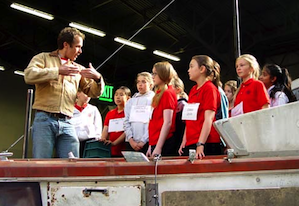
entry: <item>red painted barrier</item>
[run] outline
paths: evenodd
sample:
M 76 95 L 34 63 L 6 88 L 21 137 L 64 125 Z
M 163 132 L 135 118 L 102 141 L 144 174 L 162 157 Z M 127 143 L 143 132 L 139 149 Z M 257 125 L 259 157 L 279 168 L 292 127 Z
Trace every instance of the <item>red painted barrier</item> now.
M 110 176 L 152 175 L 154 175 L 155 163 L 153 162 L 125 162 L 123 158 L 117 158 L 113 159 L 51 159 L 47 160 L 43 159 L 13 160 L 0 162 L 0 178 L 47 177 L 75 177 Z M 299 169 L 299 157 L 285 157 L 259 158 L 237 159 L 233 159 L 231 163 L 223 159 L 223 155 L 218 157 L 214 156 L 201 160 L 196 160 L 192 163 L 187 160 L 186 157 L 170 158 L 165 158 L 158 162 L 158 174 L 179 174 L 229 172 L 275 170 Z

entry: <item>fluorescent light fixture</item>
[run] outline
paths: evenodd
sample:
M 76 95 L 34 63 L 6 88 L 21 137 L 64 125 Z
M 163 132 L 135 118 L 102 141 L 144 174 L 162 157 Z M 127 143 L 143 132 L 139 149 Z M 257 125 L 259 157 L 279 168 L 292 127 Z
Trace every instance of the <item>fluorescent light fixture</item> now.
M 53 20 L 54 18 L 54 16 L 50 14 L 34 9 L 17 3 L 13 3 L 9 6 L 11 7 L 18 10 L 37 16 L 50 20 Z
M 24 76 L 24 72 L 22 71 L 17 70 L 13 72 L 15 73 L 13 74 L 15 74 L 19 75 Z
M 158 50 L 154 50 L 156 51 L 153 51 L 153 53 L 159 56 L 160 56 L 176 61 L 180 61 L 180 58 L 176 56 L 169 54 Z
M 84 26 L 84 25 L 72 22 L 68 25 L 70 26 L 86 32 L 102 37 L 104 37 L 106 34 L 103 32 L 99 30 L 86 26 Z
M 130 46 L 141 50 L 145 50 L 146 48 L 144 45 L 134 42 L 124 39 L 120 37 L 116 37 L 115 39 L 114 37 L 114 41 Z
M 4 71 L 5 70 L 4 66 L 0 66 L 0 71 Z

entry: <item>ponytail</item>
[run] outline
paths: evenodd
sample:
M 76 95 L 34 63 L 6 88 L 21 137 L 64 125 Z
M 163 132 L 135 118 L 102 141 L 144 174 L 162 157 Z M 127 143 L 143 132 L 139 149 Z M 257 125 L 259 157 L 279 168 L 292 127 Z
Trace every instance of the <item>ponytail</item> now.
M 159 62 L 155 64 L 154 67 L 156 70 L 157 74 L 162 81 L 164 82 L 163 86 L 159 86 L 158 88 L 155 88 L 155 94 L 152 101 L 152 107 L 157 107 L 164 92 L 168 87 L 168 85 L 171 81 L 174 76 L 177 75 L 177 74 L 172 65 L 168 62 Z
M 218 88 L 219 86 L 222 87 L 222 84 L 220 80 L 220 67 L 219 63 L 214 60 L 213 61 L 213 67 L 211 76 L 211 80 L 214 85 Z

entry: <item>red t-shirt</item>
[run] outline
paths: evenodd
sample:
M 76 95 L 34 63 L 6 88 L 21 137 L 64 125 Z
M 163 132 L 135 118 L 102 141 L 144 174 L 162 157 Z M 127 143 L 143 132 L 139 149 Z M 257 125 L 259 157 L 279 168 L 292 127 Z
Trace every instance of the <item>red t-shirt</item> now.
M 124 112 L 125 111 L 117 112 L 118 108 L 116 106 L 116 108 L 108 112 L 105 118 L 104 125 L 109 127 L 109 123 L 110 119 L 114 119 L 123 118 L 125 117 Z M 114 156 L 122 156 L 121 151 L 124 151 L 125 149 L 125 142 L 124 142 L 115 146 L 111 146 L 111 155 Z M 119 138 L 119 136 L 123 134 L 124 132 L 125 131 L 121 131 L 119 132 L 110 132 L 109 135 L 109 140 L 113 141 L 112 142 Z
M 244 82 L 240 85 L 240 89 L 236 97 L 235 101 L 234 106 L 236 106 L 243 101 L 243 112 L 246 113 L 262 109 L 262 106 L 268 103 L 269 104 L 270 102 L 268 94 L 264 84 L 260 81 L 252 78 Z
M 211 110 L 216 112 L 218 110 L 216 109 L 220 107 L 220 95 L 218 90 L 214 84 L 210 81 L 208 81 L 202 85 L 199 89 L 197 89 L 197 85 L 193 86 L 189 94 L 189 98 L 188 103 L 200 103 L 197 114 L 197 120 L 186 120 L 186 146 L 192 145 L 197 143 L 201 132 L 204 121 L 204 114 L 206 110 Z M 207 139 L 206 143 L 220 143 L 220 137 L 212 124 L 210 133 Z M 213 122 L 217 119 L 216 118 L 215 116 Z
M 157 107 L 153 109 L 152 117 L 149 123 L 149 145 L 156 145 L 158 141 L 162 126 L 164 122 L 163 115 L 163 110 L 168 109 L 174 110 L 173 111 L 172 124 L 168 135 L 166 139 L 169 139 L 173 134 L 175 130 L 175 126 L 176 112 L 175 112 L 177 105 L 177 99 L 175 91 L 172 87 L 173 86 L 168 86 L 168 89 L 165 90 L 163 94 Z

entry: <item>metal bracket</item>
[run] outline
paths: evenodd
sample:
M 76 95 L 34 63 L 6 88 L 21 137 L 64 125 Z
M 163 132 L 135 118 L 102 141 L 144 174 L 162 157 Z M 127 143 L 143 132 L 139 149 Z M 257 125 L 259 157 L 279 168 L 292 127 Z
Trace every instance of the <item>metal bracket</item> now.
M 0 160 L 3 161 L 8 161 L 8 158 L 6 158 L 13 155 L 13 153 L 12 152 L 8 152 L 4 151 L 6 152 L 1 152 L 0 155 Z
M 146 189 L 145 187 L 146 195 L 146 206 L 154 206 L 158 205 L 156 204 L 157 202 L 155 201 L 158 201 L 158 197 L 156 197 L 156 194 L 158 194 L 158 191 L 156 191 L 158 187 L 157 186 L 159 185 L 155 184 L 146 184 Z
M 227 149 L 227 157 L 225 157 L 226 160 L 230 163 L 231 163 L 233 158 L 235 157 L 234 153 L 234 149 Z

